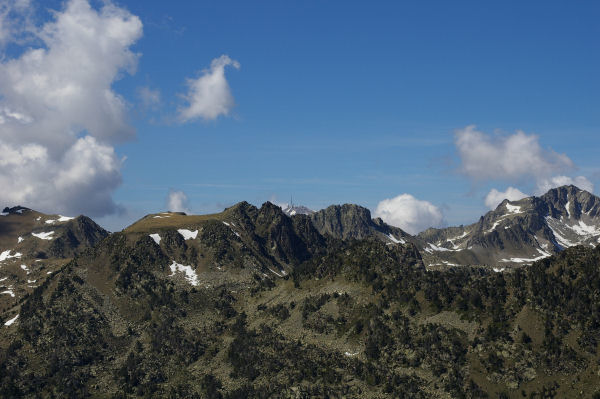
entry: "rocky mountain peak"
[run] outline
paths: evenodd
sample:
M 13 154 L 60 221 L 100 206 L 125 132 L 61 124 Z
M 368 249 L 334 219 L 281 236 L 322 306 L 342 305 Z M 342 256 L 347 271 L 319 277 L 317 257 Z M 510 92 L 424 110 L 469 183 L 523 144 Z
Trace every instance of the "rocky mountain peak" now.
M 2 214 L 8 215 L 9 214 L 21 214 L 26 211 L 30 211 L 30 209 L 22 206 L 15 206 L 13 207 L 5 207 L 2 212 Z
M 490 264 L 501 270 L 503 265 L 526 265 L 575 245 L 597 246 L 600 241 L 600 199 L 592 194 L 572 185 L 552 189 L 540 197 L 530 197 L 515 201 L 504 200 L 493 210 L 482 216 L 477 223 L 462 228 L 430 229 L 418 235 L 429 244 L 423 249 L 444 260 L 447 264 L 464 265 Z
M 48 276 L 57 271 L 73 257 L 92 247 L 108 236 L 108 232 L 86 216 L 70 217 L 59 215 L 50 215 L 20 206 L 5 208 L 0 217 L 0 291 L 5 294 L 0 296 L 0 314 L 11 307 L 38 286 L 42 284 Z
M 600 200 L 594 195 L 573 185 L 569 185 L 549 190 L 547 193 L 540 197 L 548 207 L 548 212 L 551 217 L 563 217 L 579 219 L 583 213 L 593 217 L 600 216 Z
M 333 205 L 309 215 L 316 228 L 323 234 L 328 234 L 335 237 L 343 239 L 355 238 L 356 239 L 362 239 L 372 235 L 371 229 L 374 224 L 371 218 L 371 214 L 368 209 L 358 205 L 351 204 Z

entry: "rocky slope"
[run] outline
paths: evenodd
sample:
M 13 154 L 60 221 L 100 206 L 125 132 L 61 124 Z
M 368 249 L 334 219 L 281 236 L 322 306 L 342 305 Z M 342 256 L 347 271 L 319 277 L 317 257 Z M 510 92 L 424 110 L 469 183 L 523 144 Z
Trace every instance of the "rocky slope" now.
M 600 243 L 600 198 L 593 195 L 574 186 L 564 186 L 551 190 L 540 197 L 531 197 L 516 201 L 505 200 L 494 210 L 481 217 L 479 221 L 471 225 L 441 229 L 428 229 L 417 236 L 427 244 L 421 250 L 437 257 L 440 261 L 427 264 L 431 267 L 443 265 L 487 265 L 499 270 L 506 268 L 526 265 L 572 246 L 583 245 L 594 247 Z
M 201 216 L 166 213 L 149 215 L 124 230 L 129 240 L 145 239 L 153 241 L 177 262 L 191 262 L 204 271 L 220 272 L 231 266 L 244 270 L 246 277 L 254 273 L 282 277 L 288 274 L 294 266 L 323 251 L 328 241 L 315 229 L 307 216 L 299 215 L 290 218 L 279 207 L 267 202 L 260 209 L 243 201 L 219 214 Z M 230 277 L 228 273 L 221 274 Z
M 36 287 L 43 283 L 48 275 L 58 270 L 77 254 L 93 246 L 109 234 L 90 219 L 84 216 L 80 216 L 75 218 L 58 215 L 48 215 L 26 208 L 18 206 L 11 208 L 5 208 L 0 215 L 0 315 L 9 310 Z

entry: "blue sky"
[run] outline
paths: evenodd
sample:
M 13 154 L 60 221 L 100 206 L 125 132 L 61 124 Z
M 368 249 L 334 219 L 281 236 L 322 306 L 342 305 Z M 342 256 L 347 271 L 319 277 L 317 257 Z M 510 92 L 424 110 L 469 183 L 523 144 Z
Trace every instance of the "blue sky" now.
M 259 206 L 263 201 L 296 202 L 317 209 L 336 203 L 358 203 L 375 211 L 381 201 L 409 193 L 417 201 L 427 201 L 441 212 L 443 220 L 411 208 L 407 201 L 393 205 L 398 218 L 421 217 L 425 224 L 470 224 L 490 208 L 484 202 L 492 187 L 502 192 L 510 186 L 525 194 L 538 194 L 560 175 L 599 187 L 598 138 L 600 131 L 600 4 L 596 2 L 481 2 L 471 1 L 374 2 L 202 1 L 116 1 L 112 6 L 139 18 L 142 30 L 123 48 L 138 55 L 135 71 L 126 72 L 123 63 L 116 63 L 118 71 L 109 82 L 109 88 L 127 103 L 122 120 L 135 131 L 135 138 L 109 141 L 118 158 L 126 157 L 109 185 L 103 189 L 118 207 L 90 209 L 100 223 L 115 231 L 144 215 L 166 209 L 169 192 L 182 190 L 188 198 L 185 207 L 194 213 L 214 212 L 244 199 Z M 188 79 L 198 79 L 223 54 L 240 63 L 239 70 L 232 65 L 224 66 L 226 82 L 235 105 L 217 117 L 182 120 L 180 112 L 191 104 Z M 543 167 L 498 165 L 487 173 L 466 172 L 468 162 L 477 169 L 489 166 L 467 158 L 455 142 L 473 124 L 479 140 L 462 151 L 484 151 L 485 144 L 504 149 L 489 155 L 503 157 L 520 145 L 515 132 L 536 136 L 522 155 L 553 170 L 545 173 Z M 69 2 L 32 2 L 26 6 L 36 11 L 24 20 L 14 11 L 3 20 L 41 27 L 57 18 L 48 8 L 67 14 Z M 51 47 L 34 38 L 25 44 L 6 41 L 4 63 L 33 47 Z M 6 94 L 15 81 L 0 85 L 6 106 L 17 102 Z M 139 93 L 145 89 L 161 99 L 145 105 Z M 85 211 L 85 201 L 71 201 L 79 206 L 64 211 Z M 92 11 L 101 13 L 102 4 L 92 1 Z M 104 136 L 95 134 L 101 145 Z M 77 68 L 78 58 L 70 60 Z

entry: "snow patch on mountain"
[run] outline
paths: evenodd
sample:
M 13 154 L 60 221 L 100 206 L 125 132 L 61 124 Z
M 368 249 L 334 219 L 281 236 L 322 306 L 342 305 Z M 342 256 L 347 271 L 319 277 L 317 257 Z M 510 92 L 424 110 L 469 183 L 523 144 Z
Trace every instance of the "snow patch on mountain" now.
M 177 229 L 178 233 L 183 236 L 184 240 L 195 239 L 197 239 L 196 238 L 198 234 L 198 230 L 193 231 L 186 229 Z
M 500 224 L 501 220 L 496 220 L 498 221 L 495 221 L 491 228 L 487 230 L 486 229 L 486 233 L 490 233 L 494 231 L 495 231 L 496 227 Z
M 544 251 L 540 249 L 537 249 L 541 256 L 533 258 L 521 258 L 515 257 L 508 259 L 503 259 L 500 261 L 504 262 L 525 263 L 531 263 L 545 258 L 551 256 L 551 254 Z
M 4 323 L 5 326 L 9 326 L 11 325 L 18 319 L 19 315 L 18 313 L 15 317 L 9 320 Z
M 436 246 L 435 244 L 429 243 L 428 242 L 429 248 L 425 248 L 425 251 L 430 253 L 433 251 L 445 252 L 452 251 L 452 250 L 442 247 Z
M 398 244 L 404 244 L 407 242 L 401 238 L 399 239 L 396 238 L 390 233 L 386 236 L 395 243 Z
M 52 235 L 54 234 L 54 231 L 49 231 L 51 232 L 34 233 L 30 233 L 33 234 L 31 235 L 40 239 L 47 240 L 51 240 L 53 239 Z
M 170 266 L 170 269 L 172 273 L 170 276 L 174 276 L 176 272 L 181 272 L 185 273 L 185 278 L 191 285 L 196 286 L 198 285 L 198 277 L 194 269 L 190 266 L 179 264 L 174 261 Z
M 509 213 L 515 214 L 522 213 L 521 208 L 521 206 L 513 205 L 507 202 L 506 205 L 506 207 Z
M 0 254 L 0 262 L 11 258 L 19 258 L 23 255 L 22 254 L 18 252 L 13 255 L 10 255 L 10 254 L 12 250 L 6 250 L 1 253 Z
M 455 241 L 460 240 L 466 237 L 466 236 L 470 233 L 466 231 L 461 234 L 461 235 L 451 238 L 447 238 L 446 241 L 452 245 L 452 249 L 454 250 L 458 250 L 460 249 L 460 245 L 456 245 Z
M 573 231 L 579 235 L 583 236 L 598 235 L 600 234 L 600 230 L 598 227 L 585 224 L 581 219 L 577 225 L 570 226 L 568 225 L 565 226 L 573 230 Z
M 44 222 L 47 224 L 53 224 L 57 222 L 64 222 L 75 219 L 73 218 L 75 217 L 70 217 L 61 215 L 57 215 L 59 216 L 58 219 L 49 219 Z M 40 218 L 36 219 L 39 220 L 39 219 Z
M 151 234 L 148 235 L 154 240 L 156 244 L 160 245 L 161 238 L 159 234 L 155 233 Z
M 567 212 L 568 218 L 571 218 L 570 207 L 570 200 L 565 204 L 565 208 Z

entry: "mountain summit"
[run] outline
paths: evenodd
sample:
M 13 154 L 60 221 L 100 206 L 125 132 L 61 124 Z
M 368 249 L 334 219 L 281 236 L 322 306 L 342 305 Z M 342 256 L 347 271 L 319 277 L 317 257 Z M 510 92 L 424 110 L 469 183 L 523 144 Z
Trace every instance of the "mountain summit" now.
M 556 253 L 568 247 L 577 245 L 596 246 L 600 241 L 600 198 L 574 186 L 570 185 L 552 189 L 540 197 L 530 197 L 515 201 L 504 200 L 496 208 L 480 218 L 478 222 L 467 226 L 453 227 L 441 229 L 428 229 L 417 236 L 427 244 L 421 250 L 436 255 L 444 264 L 477 265 L 493 265 L 497 268 L 528 264 Z
M 49 275 L 59 270 L 72 258 L 86 249 L 91 248 L 104 238 L 108 236 L 108 232 L 86 216 L 70 217 L 59 215 L 49 215 L 21 206 L 10 208 L 6 207 L 0 215 L 0 315 L 10 308 L 44 282 Z

